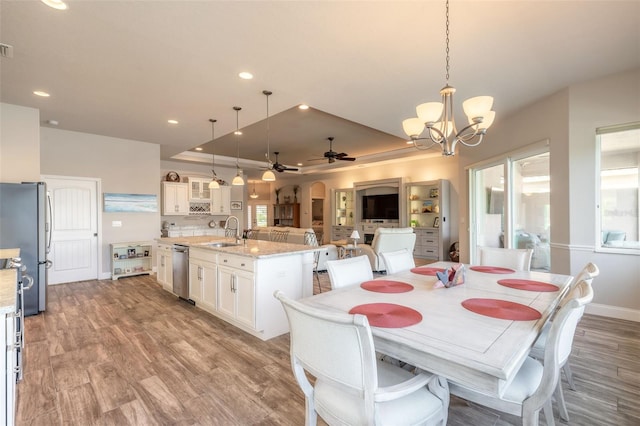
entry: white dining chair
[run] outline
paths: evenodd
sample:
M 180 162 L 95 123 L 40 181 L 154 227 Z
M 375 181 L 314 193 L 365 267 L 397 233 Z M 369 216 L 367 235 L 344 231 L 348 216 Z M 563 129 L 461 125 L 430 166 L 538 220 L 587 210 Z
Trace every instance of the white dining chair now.
M 332 312 L 313 308 L 288 298 L 278 290 L 274 295 L 282 303 L 288 318 L 290 329 L 290 352 L 292 368 L 296 379 L 305 396 L 305 425 L 316 425 L 318 414 L 327 424 L 356 425 L 446 425 L 448 415 L 449 397 L 447 380 L 439 376 L 423 373 L 415 375 L 389 363 L 377 362 L 371 329 L 366 316 Z M 313 385 L 309 382 L 306 371 L 316 378 Z
M 540 335 L 534 344 L 529 355 L 544 362 L 545 346 L 546 348 L 549 333 L 553 319 L 546 323 Z M 594 278 L 599 275 L 599 268 L 594 264 L 589 262 L 573 280 L 568 294 L 571 294 L 571 290 L 579 283 L 584 280 L 590 287 Z M 558 406 L 561 419 L 569 422 L 569 417 L 565 402 L 561 384 L 561 380 L 559 380 L 557 385 L 556 394 L 556 399 Z M 561 366 L 561 370 L 564 374 L 571 390 L 576 390 L 574 381 L 568 358 Z M 560 303 L 561 307 L 567 299 L 566 296 Z M 580 319 L 584 312 L 584 306 L 581 311 Z
M 337 260 L 327 261 L 326 264 L 329 275 L 332 290 L 338 288 L 361 283 L 373 279 L 373 275 L 370 263 L 367 256 L 358 256 Z
M 533 249 L 515 249 L 488 247 L 479 247 L 479 265 L 492 266 L 510 268 L 519 271 L 529 271 L 533 253 Z
M 487 394 L 450 382 L 450 393 L 469 401 L 503 412 L 521 417 L 523 426 L 538 426 L 540 408 L 542 408 L 548 425 L 555 425 L 551 403 L 551 398 L 559 380 L 560 372 L 560 367 L 566 360 L 570 354 L 576 327 L 585 305 L 591 302 L 593 295 L 593 291 L 590 285 L 582 279 L 572 290 L 568 296 L 567 301 L 559 310 L 550 328 L 544 355 L 544 365 L 539 361 L 531 357 L 527 357 L 512 381 L 505 389 L 502 397 Z
M 415 262 L 412 254 L 409 250 L 405 249 L 399 250 L 379 253 L 383 260 L 386 267 L 386 274 L 393 274 L 404 271 L 409 270 L 415 266 Z

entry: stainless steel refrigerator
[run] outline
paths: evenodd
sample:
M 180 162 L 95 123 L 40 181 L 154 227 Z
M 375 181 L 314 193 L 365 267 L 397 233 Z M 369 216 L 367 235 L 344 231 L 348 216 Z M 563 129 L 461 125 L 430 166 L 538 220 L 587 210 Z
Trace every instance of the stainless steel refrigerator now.
M 50 246 L 51 238 L 49 218 L 51 217 L 51 207 L 44 181 L 33 183 L 0 183 L 0 248 L 19 248 L 22 263 L 26 268 L 26 273 L 33 278 L 33 286 L 24 292 L 24 315 L 34 315 L 45 310 L 47 295 L 47 269 L 51 263 L 47 258 Z

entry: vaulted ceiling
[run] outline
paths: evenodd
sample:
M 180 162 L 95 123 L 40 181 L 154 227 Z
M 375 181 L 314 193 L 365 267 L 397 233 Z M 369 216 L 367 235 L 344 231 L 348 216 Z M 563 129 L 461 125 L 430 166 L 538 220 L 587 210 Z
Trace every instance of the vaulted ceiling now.
M 312 2 L 158 1 L 68 1 L 69 10 L 57 12 L 38 1 L 5 1 L 0 2 L 0 42 L 14 46 L 13 58 L 1 58 L 0 101 L 40 109 L 43 126 L 55 120 L 57 128 L 160 144 L 162 160 L 187 152 L 179 158 L 208 162 L 211 156 L 188 153 L 201 146 L 206 153 L 235 158 L 239 146 L 240 157 L 249 160 L 248 175 L 258 176 L 266 151 L 266 100 L 261 91 L 270 89 L 270 151 L 280 151 L 279 162 L 295 166 L 299 162 L 307 172 L 345 165 L 312 160 L 328 150 L 327 136 L 335 136 L 334 149 L 364 161 L 410 155 L 416 152 L 406 146 L 401 120 L 414 116 L 416 104 L 438 99 L 438 92 L 445 83 L 445 1 L 316 1 Z M 457 108 L 468 97 L 486 94 L 495 96 L 496 123 L 522 107 L 577 82 L 640 67 L 640 1 L 456 1 L 451 3 L 451 58 L 450 83 L 456 87 Z M 209 118 L 217 119 L 215 144 L 206 143 L 212 139 Z M 244 134 L 236 138 L 236 114 L 232 106 L 242 106 L 237 120 Z M 50 92 L 50 98 L 38 98 L 31 93 L 35 90 Z M 253 80 L 238 79 L 240 71 L 253 72 Z M 312 109 L 303 112 L 296 107 L 307 103 Z M 179 124 L 167 124 L 168 119 L 179 120 Z

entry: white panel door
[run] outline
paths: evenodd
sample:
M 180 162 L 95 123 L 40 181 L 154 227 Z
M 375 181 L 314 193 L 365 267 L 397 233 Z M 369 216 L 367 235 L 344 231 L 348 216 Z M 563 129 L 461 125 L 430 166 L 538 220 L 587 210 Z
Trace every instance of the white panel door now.
M 49 284 L 56 284 L 94 279 L 98 278 L 97 200 L 97 182 L 91 179 L 57 178 L 50 178 L 45 178 L 52 205 L 52 233 L 51 252 L 49 256 L 53 263 L 49 271 L 48 280 Z

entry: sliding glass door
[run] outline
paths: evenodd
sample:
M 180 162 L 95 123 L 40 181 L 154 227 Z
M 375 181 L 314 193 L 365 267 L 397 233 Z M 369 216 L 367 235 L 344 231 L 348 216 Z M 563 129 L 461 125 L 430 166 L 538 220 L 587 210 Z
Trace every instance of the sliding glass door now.
M 478 248 L 482 246 L 512 248 L 524 248 L 533 250 L 531 270 L 550 270 L 549 240 L 550 230 L 550 199 L 549 154 L 546 148 L 514 154 L 499 160 L 470 169 L 471 207 L 470 217 L 472 222 L 470 240 L 471 263 L 478 263 Z

